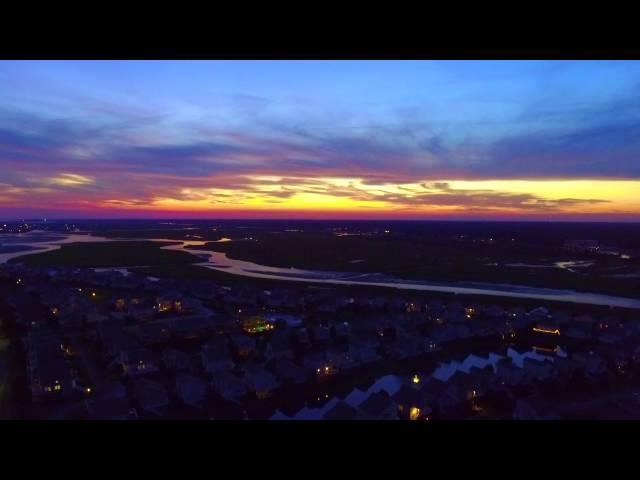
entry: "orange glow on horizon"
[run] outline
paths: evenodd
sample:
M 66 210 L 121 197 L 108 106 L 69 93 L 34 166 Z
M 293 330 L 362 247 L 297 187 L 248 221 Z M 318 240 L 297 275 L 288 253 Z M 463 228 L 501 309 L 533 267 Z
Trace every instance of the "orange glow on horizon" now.
M 169 177 L 146 179 L 150 184 L 142 198 L 131 198 L 100 188 L 100 177 L 69 172 L 41 181 L 47 188 L 6 188 L 0 197 L 0 209 L 24 208 L 34 202 L 57 212 L 76 211 L 94 214 L 152 217 L 176 215 L 180 217 L 261 218 L 436 218 L 463 217 L 514 219 L 525 218 L 547 220 L 554 218 L 616 219 L 640 219 L 640 181 L 630 180 L 433 180 L 408 183 L 375 183 L 362 178 L 254 176 L 232 177 L 225 188 L 225 180 L 216 177 L 193 180 L 196 186 L 180 187 L 179 183 L 187 180 Z M 145 183 L 145 177 L 139 177 L 136 182 Z

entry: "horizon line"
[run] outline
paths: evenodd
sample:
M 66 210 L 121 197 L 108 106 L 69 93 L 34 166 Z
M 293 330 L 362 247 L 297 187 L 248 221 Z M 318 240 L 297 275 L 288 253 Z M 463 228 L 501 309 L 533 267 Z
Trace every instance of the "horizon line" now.
M 511 219 L 463 219 L 459 218 L 447 219 L 425 218 L 421 219 L 401 218 L 339 218 L 334 217 L 320 218 L 271 217 L 259 218 L 222 218 L 186 217 L 179 218 L 171 217 L 113 217 L 109 218 L 103 217 L 99 218 L 63 217 L 52 218 L 46 217 L 24 217 L 9 219 L 0 219 L 1 222 L 19 222 L 36 221 L 41 223 L 65 221 L 176 221 L 180 222 L 191 221 L 288 221 L 323 222 L 329 221 L 356 222 L 449 222 L 462 223 L 466 222 L 487 223 L 580 223 L 584 224 L 593 223 L 609 223 L 640 224 L 640 220 L 623 220 L 619 219 L 603 220 L 591 220 L 587 219 L 581 220 L 551 219 L 521 219 L 517 220 Z

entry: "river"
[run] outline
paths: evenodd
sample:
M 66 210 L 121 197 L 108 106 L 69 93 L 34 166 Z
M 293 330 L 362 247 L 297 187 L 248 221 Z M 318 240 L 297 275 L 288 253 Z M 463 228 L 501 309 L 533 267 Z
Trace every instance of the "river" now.
M 640 299 L 613 296 L 601 294 L 515 285 L 474 282 L 465 282 L 447 283 L 428 281 L 414 281 L 396 278 L 380 274 L 370 274 L 343 272 L 331 272 L 267 266 L 241 260 L 228 258 L 226 254 L 197 248 L 211 242 L 202 240 L 181 240 L 154 238 L 150 239 L 112 239 L 86 234 L 57 235 L 53 240 L 49 238 L 42 242 L 43 232 L 32 232 L 13 236 L 21 238 L 19 244 L 36 248 L 30 250 L 0 254 L 0 263 L 25 255 L 59 249 L 61 245 L 77 242 L 97 242 L 123 240 L 132 241 L 176 242 L 162 248 L 167 250 L 188 251 L 206 260 L 195 265 L 236 275 L 257 278 L 288 281 L 322 283 L 336 285 L 358 285 L 384 287 L 406 290 L 431 291 L 447 293 L 496 296 L 528 299 L 545 300 L 627 308 L 640 309 Z M 220 240 L 225 242 L 233 240 L 225 238 Z M 30 241 L 33 236 L 35 241 Z

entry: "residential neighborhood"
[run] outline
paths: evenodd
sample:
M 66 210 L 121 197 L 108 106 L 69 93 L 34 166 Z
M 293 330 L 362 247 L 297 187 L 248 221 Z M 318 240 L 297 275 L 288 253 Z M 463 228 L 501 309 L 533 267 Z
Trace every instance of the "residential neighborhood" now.
M 587 393 L 596 389 L 603 393 L 603 401 L 640 401 L 635 382 L 640 372 L 640 320 L 634 312 L 603 310 L 601 314 L 575 307 L 538 304 L 441 298 L 389 291 L 347 296 L 339 287 L 283 287 L 267 291 L 251 284 L 230 286 L 206 280 L 153 279 L 133 273 L 62 268 L 25 268 L 19 264 L 1 265 L 3 332 L 10 341 L 13 361 L 21 370 L 10 382 L 14 415 L 21 418 L 115 419 L 124 420 L 173 418 L 231 419 L 422 420 L 471 418 L 516 419 L 580 418 L 594 411 L 595 400 Z

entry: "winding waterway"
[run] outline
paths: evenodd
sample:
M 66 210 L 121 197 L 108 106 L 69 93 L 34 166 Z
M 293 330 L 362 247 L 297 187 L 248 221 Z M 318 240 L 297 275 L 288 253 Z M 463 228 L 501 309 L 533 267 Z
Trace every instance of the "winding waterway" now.
M 252 262 L 229 258 L 225 253 L 196 248 L 203 246 L 211 241 L 198 240 L 150 239 L 128 239 L 108 238 L 84 234 L 63 234 L 55 236 L 46 233 L 48 238 L 44 238 L 44 232 L 32 232 L 13 236 L 19 240 L 12 239 L 11 243 L 34 248 L 23 251 L 0 254 L 0 264 L 12 258 L 59 249 L 61 245 L 77 242 L 98 242 L 122 240 L 132 240 L 162 242 L 176 242 L 161 249 L 181 251 L 187 250 L 205 260 L 195 265 L 236 275 L 258 278 L 288 281 L 322 283 L 337 285 L 359 285 L 385 287 L 406 290 L 431 291 L 460 294 L 481 295 L 556 301 L 627 308 L 640 309 L 640 299 L 613 296 L 601 294 L 503 284 L 472 282 L 460 282 L 450 283 L 427 281 L 415 281 L 395 278 L 387 275 L 364 273 L 316 271 L 293 268 L 285 268 L 260 265 Z M 233 241 L 225 238 L 219 241 Z

